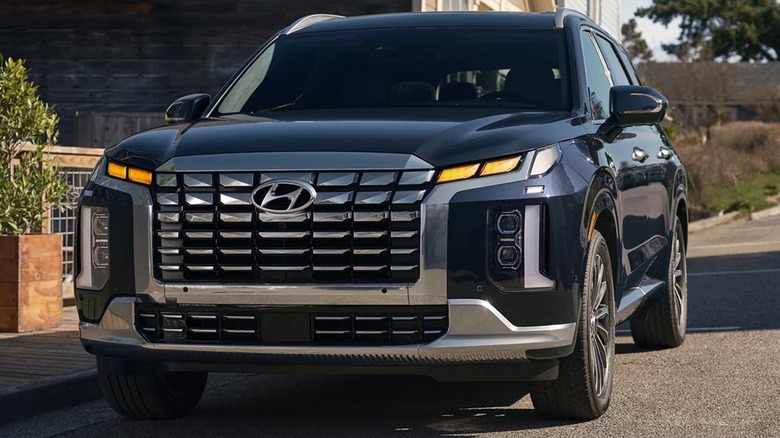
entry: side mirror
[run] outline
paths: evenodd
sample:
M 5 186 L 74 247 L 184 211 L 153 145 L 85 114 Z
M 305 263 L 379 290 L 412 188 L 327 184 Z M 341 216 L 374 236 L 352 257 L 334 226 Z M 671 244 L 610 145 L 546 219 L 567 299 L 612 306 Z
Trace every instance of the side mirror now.
M 610 91 L 610 99 L 611 117 L 614 117 L 616 124 L 620 127 L 647 125 L 654 125 L 659 123 L 664 119 L 668 105 L 668 101 L 663 95 L 653 88 L 640 86 L 613 86 Z
M 610 116 L 599 128 L 598 133 L 604 137 L 607 142 L 613 142 L 627 126 L 656 125 L 664 119 L 668 105 L 668 101 L 663 95 L 653 88 L 641 86 L 613 86 L 610 91 Z
M 180 98 L 173 102 L 167 109 L 165 113 L 165 122 L 169 124 L 188 123 L 200 119 L 210 102 L 211 98 L 208 94 L 192 94 Z

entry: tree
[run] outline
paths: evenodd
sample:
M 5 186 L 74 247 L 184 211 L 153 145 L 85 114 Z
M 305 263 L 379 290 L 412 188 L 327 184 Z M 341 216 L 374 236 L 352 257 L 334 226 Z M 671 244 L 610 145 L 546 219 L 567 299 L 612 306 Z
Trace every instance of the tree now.
M 623 24 L 621 29 L 622 37 L 622 44 L 625 48 L 629 57 L 635 64 L 640 62 L 651 61 L 653 54 L 646 41 L 642 37 L 642 33 L 637 30 L 637 23 L 635 19 L 631 18 L 628 23 Z
M 680 32 L 677 43 L 667 44 L 662 46 L 665 51 L 683 61 L 712 60 L 723 60 L 738 56 L 741 61 L 777 61 L 780 54 L 780 7 L 776 0 L 653 0 L 653 5 L 635 11 L 638 16 L 647 17 L 658 23 L 668 25 L 675 20 L 680 19 Z
M 22 60 L 4 59 L 0 55 L 0 234 L 20 235 L 41 231 L 49 205 L 63 206 L 62 201 L 68 187 L 56 162 L 45 153 L 46 145 L 56 142 L 58 118 L 53 109 L 38 97 L 37 88 L 28 78 L 28 72 Z M 22 150 L 27 143 L 32 143 L 32 148 Z

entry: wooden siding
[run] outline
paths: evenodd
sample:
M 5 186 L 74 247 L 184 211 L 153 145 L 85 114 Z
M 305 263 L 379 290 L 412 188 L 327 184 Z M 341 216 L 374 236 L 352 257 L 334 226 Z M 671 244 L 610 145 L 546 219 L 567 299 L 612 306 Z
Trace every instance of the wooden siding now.
M 101 148 L 112 146 L 129 136 L 142 131 L 165 125 L 163 112 L 140 113 L 130 112 L 107 112 L 77 111 L 75 115 L 75 143 L 82 146 Z
M 334 13 L 348 16 L 411 10 L 412 0 L 297 0 L 293 2 L 281 0 L 224 0 L 217 3 L 210 0 L 148 0 L 144 1 L 112 0 L 89 2 L 81 0 L 0 0 L 0 54 L 6 57 L 24 58 L 44 100 L 55 105 L 60 118 L 60 144 L 70 145 L 76 142 L 75 111 L 152 112 L 160 114 L 177 97 L 196 92 L 215 93 L 240 64 L 268 37 L 299 17 L 314 13 Z M 90 142 L 89 146 L 109 146 Z

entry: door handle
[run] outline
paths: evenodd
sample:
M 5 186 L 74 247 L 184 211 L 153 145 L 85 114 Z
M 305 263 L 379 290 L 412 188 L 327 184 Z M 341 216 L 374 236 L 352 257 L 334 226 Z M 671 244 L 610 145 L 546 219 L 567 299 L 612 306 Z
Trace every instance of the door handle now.
M 662 146 L 659 150 L 657 157 L 661 159 L 667 160 L 671 159 L 674 154 L 673 153 L 671 149 Z
M 638 147 L 634 147 L 633 149 L 632 158 L 633 160 L 641 163 L 645 162 L 648 158 L 649 156 L 644 150 Z

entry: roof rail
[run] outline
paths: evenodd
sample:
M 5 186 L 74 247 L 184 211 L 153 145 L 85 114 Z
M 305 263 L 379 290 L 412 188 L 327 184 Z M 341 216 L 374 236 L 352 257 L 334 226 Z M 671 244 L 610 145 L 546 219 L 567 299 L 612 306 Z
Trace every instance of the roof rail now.
M 283 33 L 284 35 L 288 35 L 316 23 L 329 20 L 336 19 L 341 19 L 346 17 L 340 15 L 324 14 L 313 14 L 299 19 L 289 26 Z
M 555 14 L 555 24 L 556 28 L 564 28 L 564 21 L 567 16 L 571 15 L 575 15 L 585 19 L 589 21 L 593 21 L 590 18 L 578 11 L 561 7 L 557 7 Z

